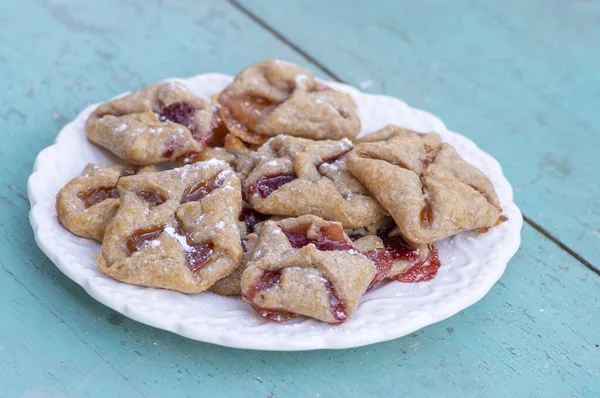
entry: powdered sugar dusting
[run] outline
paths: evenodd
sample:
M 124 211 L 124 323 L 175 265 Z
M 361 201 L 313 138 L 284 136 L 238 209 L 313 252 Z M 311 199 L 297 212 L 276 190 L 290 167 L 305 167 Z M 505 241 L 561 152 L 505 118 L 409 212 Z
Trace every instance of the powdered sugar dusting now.
M 193 249 L 187 242 L 187 238 L 177 233 L 175 229 L 169 226 L 164 229 L 165 234 L 174 239 L 178 242 L 183 249 L 184 251 L 189 252 L 193 250 Z

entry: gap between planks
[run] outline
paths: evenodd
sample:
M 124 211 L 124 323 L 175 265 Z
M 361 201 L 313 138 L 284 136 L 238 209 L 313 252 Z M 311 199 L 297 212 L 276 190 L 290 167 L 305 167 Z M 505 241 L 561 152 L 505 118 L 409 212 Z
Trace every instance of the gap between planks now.
M 231 5 L 274 36 L 279 40 L 290 47 L 309 62 L 314 65 L 334 80 L 341 83 L 348 84 L 331 70 L 292 41 L 261 19 L 255 14 L 236 0 L 225 0 Z M 529 217 L 523 214 L 524 221 L 544 236 L 585 266 L 595 273 L 600 276 L 600 269 L 592 264 L 534 221 Z

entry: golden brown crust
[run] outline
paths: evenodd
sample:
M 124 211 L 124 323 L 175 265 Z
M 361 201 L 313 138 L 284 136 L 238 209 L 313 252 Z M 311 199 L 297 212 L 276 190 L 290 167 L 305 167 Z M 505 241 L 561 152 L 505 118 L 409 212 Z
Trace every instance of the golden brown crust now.
M 411 132 L 407 132 L 385 141 L 358 144 L 347 156 L 348 168 L 369 190 L 392 216 L 404 236 L 410 241 L 423 244 L 432 243 L 462 231 L 493 227 L 496 224 L 501 212 L 497 196 L 489 179 L 480 171 L 463 160 L 450 145 L 442 143 L 436 134 L 421 135 Z
M 102 241 L 106 227 L 117 211 L 119 204 L 118 194 L 116 190 L 117 182 L 121 177 L 138 173 L 156 171 L 151 166 L 138 170 L 138 166 L 128 165 L 99 166 L 94 164 L 88 164 L 79 176 L 68 182 L 57 194 L 56 207 L 59 222 L 72 233 L 87 238 Z
M 196 154 L 202 150 L 212 135 L 213 112 L 209 102 L 195 95 L 179 82 L 169 82 L 149 86 L 126 96 L 102 104 L 91 114 L 86 123 L 86 135 L 89 140 L 109 150 L 121 158 L 133 164 L 145 165 L 174 160 Z
M 272 311 L 305 315 L 330 323 L 339 323 L 348 319 L 357 307 L 361 296 L 374 278 L 376 271 L 375 266 L 365 257 L 356 251 L 343 231 L 341 224 L 327 221 L 314 216 L 304 216 L 293 219 L 285 219 L 277 222 L 268 220 L 262 227 L 258 241 L 248 262 L 248 266 L 242 276 L 241 286 L 243 297 L 265 315 Z M 290 233 L 299 233 L 308 240 L 306 245 L 299 244 L 297 239 L 290 237 Z M 341 246 L 334 250 L 330 247 L 317 246 L 316 242 L 327 243 L 326 240 Z
M 102 247 L 102 256 L 96 257 L 99 269 L 109 276 L 123 282 L 145 286 L 171 289 L 186 293 L 197 293 L 207 289 L 218 280 L 233 272 L 242 258 L 238 221 L 241 203 L 240 182 L 231 168 L 223 162 L 215 160 L 185 166 L 178 169 L 124 178 L 118 184 L 121 203 L 119 210 L 107 228 Z
M 268 60 L 250 66 L 241 71 L 235 79 L 219 96 L 220 114 L 231 132 L 243 140 L 255 144 L 262 144 L 268 138 L 282 133 L 293 136 L 315 139 L 329 139 L 354 138 L 361 129 L 355 103 L 349 95 L 334 90 L 316 81 L 311 72 L 288 62 Z
M 287 136 L 279 136 L 271 139 L 258 150 L 255 156 L 256 166 L 245 181 L 244 186 L 250 204 L 260 213 L 285 216 L 297 216 L 312 214 L 328 220 L 338 221 L 348 228 L 357 228 L 372 224 L 387 214 L 385 211 L 369 193 L 366 189 L 347 169 L 345 155 L 354 145 L 348 140 L 333 141 L 329 140 L 317 141 Z M 268 188 L 271 181 L 278 176 L 287 176 L 288 182 L 272 190 Z

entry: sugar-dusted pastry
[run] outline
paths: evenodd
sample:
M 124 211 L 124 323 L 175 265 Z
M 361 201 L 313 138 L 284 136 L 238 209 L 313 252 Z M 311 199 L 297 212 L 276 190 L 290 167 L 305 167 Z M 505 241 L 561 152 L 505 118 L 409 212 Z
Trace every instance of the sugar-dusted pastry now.
M 501 212 L 497 195 L 490 180 L 480 171 L 461 158 L 452 146 L 442 143 L 438 134 L 421 135 L 410 131 L 405 132 L 386 141 L 358 144 L 347 156 L 348 168 L 369 190 L 394 219 L 401 232 L 409 241 L 424 244 L 431 243 L 463 231 L 490 228 L 498 223 Z
M 370 227 L 357 230 L 346 230 L 358 250 L 377 264 L 382 273 L 390 261 L 388 272 L 379 279 L 391 279 L 403 282 L 418 282 L 431 280 L 436 276 L 440 265 L 438 254 L 435 244 L 419 244 L 410 242 L 403 236 L 391 218 L 389 217 Z
M 261 229 L 258 241 L 255 246 L 241 280 L 242 295 L 262 316 L 280 321 L 288 319 L 296 315 L 304 315 L 329 323 L 341 323 L 349 319 L 358 305 L 360 298 L 377 274 L 376 266 L 364 256 L 357 251 L 339 223 L 327 221 L 315 216 L 308 215 L 279 221 L 266 221 Z
M 221 105 L 219 112 L 229 130 L 244 141 L 256 144 L 262 143 L 269 137 L 283 134 L 314 139 L 329 139 L 354 138 L 360 130 L 360 123 L 355 103 L 349 95 L 332 89 L 316 80 L 311 72 L 291 63 L 277 60 L 268 60 L 247 67 L 238 74 L 233 82 L 219 94 L 218 100 Z
M 345 154 L 353 148 L 352 142 L 346 139 L 336 141 L 328 140 L 318 141 L 281 135 L 271 139 L 258 149 L 254 159 L 257 164 L 244 183 L 248 202 L 258 211 L 265 214 L 288 216 L 315 215 L 331 221 L 339 221 L 347 228 L 357 228 L 373 224 L 387 214 L 384 210 L 363 185 L 347 170 Z
M 56 203 L 56 208 L 59 222 L 72 233 L 87 238 L 102 241 L 106 227 L 117 211 L 119 204 L 119 195 L 116 187 L 120 178 L 138 173 L 156 171 L 151 167 L 146 167 L 139 170 L 137 166 L 125 165 L 101 166 L 89 163 L 84 169 L 81 174 L 70 181 L 58 192 Z
M 133 164 L 146 165 L 179 159 L 192 158 L 203 149 L 213 134 L 213 112 L 209 102 L 195 95 L 179 82 L 167 82 L 150 86 L 120 98 L 102 104 L 91 114 L 86 123 L 86 135 L 89 140 L 109 150 L 121 158 Z
M 242 251 L 238 221 L 241 204 L 240 182 L 231 168 L 222 161 L 213 160 L 197 163 L 172 170 L 123 178 L 119 182 L 120 208 L 107 228 L 102 246 L 102 255 L 96 257 L 99 269 L 104 273 L 117 280 L 138 285 L 170 289 L 186 293 L 202 292 L 235 270 L 242 258 Z

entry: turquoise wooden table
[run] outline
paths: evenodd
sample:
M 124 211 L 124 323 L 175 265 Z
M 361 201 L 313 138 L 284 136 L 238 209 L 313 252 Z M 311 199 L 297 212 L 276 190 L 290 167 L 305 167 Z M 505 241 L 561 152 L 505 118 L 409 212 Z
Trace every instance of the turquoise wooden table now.
M 521 397 L 600 397 L 600 181 L 597 155 L 600 144 L 600 2 L 592 0 L 509 0 L 501 2 L 463 0 L 379 1 L 318 0 L 298 2 L 273 0 L 191 1 L 125 1 L 28 0 L 0 3 L 0 352 L 0 397 L 159 397 L 170 396 L 271 397 L 394 396 Z M 368 91 L 396 96 L 438 115 L 449 127 L 470 137 L 501 162 L 526 218 L 521 247 L 502 278 L 483 300 L 448 320 L 390 342 L 349 350 L 284 353 L 236 350 L 196 342 L 131 321 L 94 301 L 77 285 L 60 273 L 35 245 L 28 219 L 26 181 L 37 153 L 53 141 L 59 129 L 87 105 L 170 76 L 188 76 L 205 72 L 236 73 L 242 66 L 270 57 L 284 58 L 310 68 L 322 77 L 343 81 Z

